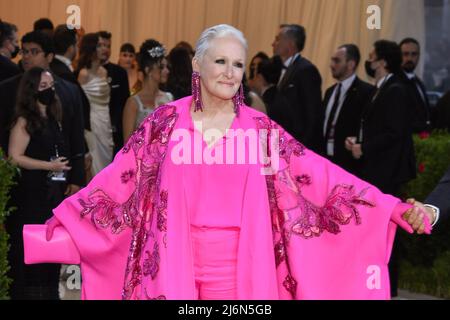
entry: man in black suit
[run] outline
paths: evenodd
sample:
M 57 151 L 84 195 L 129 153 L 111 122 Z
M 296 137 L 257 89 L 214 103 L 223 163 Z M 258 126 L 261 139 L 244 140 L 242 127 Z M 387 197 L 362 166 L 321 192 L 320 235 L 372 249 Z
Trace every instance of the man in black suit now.
M 84 143 L 83 113 L 81 107 L 81 100 L 78 88 L 74 85 L 54 75 L 56 93 L 61 101 L 63 112 L 62 126 L 63 130 L 65 145 L 70 163 L 72 168 L 68 175 L 68 183 L 66 194 L 71 195 L 79 191 L 81 186 L 85 184 L 84 161 L 84 156 L 85 152 Z M 49 36 L 39 31 L 33 31 L 23 36 L 22 41 L 22 56 L 23 66 L 25 71 L 29 70 L 34 67 L 40 67 L 50 71 L 50 63 L 52 62 L 54 55 L 52 40 Z M 0 110 L 2 110 L 2 121 L 0 129 L 0 138 L 1 146 L 7 153 L 9 141 L 9 133 L 11 121 L 14 113 L 16 100 L 16 95 L 22 75 L 18 75 L 0 83 Z
M 84 128 L 90 131 L 90 105 L 89 101 L 77 80 L 77 79 L 73 71 L 72 62 L 76 57 L 77 53 L 77 35 L 76 30 L 71 30 L 65 25 L 58 25 L 54 32 L 53 37 L 55 56 L 50 65 L 50 69 L 54 74 L 63 79 L 72 83 L 78 87 L 81 96 L 84 119 Z
M 274 54 L 280 56 L 286 69 L 282 73 L 278 86 L 278 90 L 273 107 L 269 110 L 268 114 L 273 120 L 277 122 L 293 136 L 307 147 L 317 152 L 321 151 L 323 137 L 321 127 L 322 105 L 321 86 L 322 80 L 317 68 L 309 61 L 301 56 L 306 40 L 306 33 L 304 27 L 297 25 L 282 25 L 272 45 L 274 50 Z
M 434 128 L 439 129 L 448 130 L 450 133 L 450 90 L 449 90 L 439 99 L 434 109 L 432 122 Z
M 409 109 L 407 96 L 408 92 L 400 79 L 395 74 L 401 71 L 401 53 L 400 48 L 395 42 L 380 40 L 375 43 L 369 59 L 366 63 L 366 72 L 376 80 L 377 88 L 373 97 L 363 110 L 360 134 L 355 144 L 356 139 L 348 138 L 346 142 L 355 159 L 362 159 L 362 177 L 370 183 L 378 187 L 381 191 L 398 196 L 402 185 L 415 178 L 416 174 L 415 154 L 412 137 L 412 126 L 408 117 Z
M 17 32 L 17 27 L 14 25 L 0 20 L 0 82 L 7 79 L 17 75 L 21 73 L 19 67 L 11 60 L 16 57 L 19 52 L 19 48 Z
M 399 75 L 409 92 L 408 96 L 410 100 L 409 104 L 412 124 L 414 133 L 418 133 L 431 130 L 431 118 L 430 116 L 431 110 L 426 88 L 423 82 L 414 72 L 419 62 L 421 50 L 420 49 L 420 45 L 418 41 L 412 38 L 407 38 L 401 41 L 400 46 L 402 53 L 402 71 Z
M 431 205 L 437 208 L 440 212 L 440 216 L 446 218 L 450 218 L 450 166 L 449 168 L 437 186 L 424 202 L 429 208 Z M 439 217 L 435 220 L 437 221 Z M 439 216 L 439 212 L 438 213 Z
M 411 119 L 407 116 L 410 112 L 408 104 L 408 91 L 401 80 L 395 74 L 401 71 L 402 56 L 400 48 L 395 42 L 384 40 L 375 42 L 374 47 L 365 66 L 369 76 L 375 78 L 377 89 L 370 102 L 365 106 L 362 116 L 360 134 L 358 139 L 349 137 L 346 142 L 355 159 L 362 159 L 361 177 L 370 183 L 378 187 L 381 191 L 398 197 L 402 186 L 416 177 L 416 165 L 413 141 Z M 398 286 L 398 268 L 399 260 L 397 246 L 399 242 L 395 242 L 389 266 L 391 289 L 391 296 L 397 296 Z
M 372 85 L 361 80 L 355 74 L 360 61 L 360 52 L 357 46 L 353 44 L 346 44 L 339 47 L 337 51 L 332 56 L 330 65 L 333 77 L 339 82 L 326 90 L 323 105 L 324 114 L 322 127 L 324 138 L 324 144 L 323 148 L 328 159 L 344 169 L 354 174 L 359 175 L 359 171 L 360 161 L 353 158 L 351 153 L 345 147 L 345 141 L 347 137 L 357 136 L 359 132 L 362 111 L 364 106 L 369 102 L 375 89 Z
M 129 89 L 128 76 L 126 70 L 119 66 L 110 62 L 109 60 L 111 55 L 111 33 L 104 31 L 99 31 L 99 47 L 98 54 L 103 66 L 107 71 L 111 89 L 110 108 L 110 114 L 113 132 L 114 145 L 114 155 L 122 148 L 124 143 L 123 134 L 123 127 L 122 122 L 123 116 L 123 112 L 126 102 L 130 95 Z
M 450 166 L 447 171 L 431 194 L 425 199 L 424 203 L 419 202 L 414 199 L 408 199 L 408 202 L 414 205 L 419 207 L 427 212 L 429 216 L 434 217 L 430 219 L 430 220 L 434 227 L 440 220 L 444 219 L 448 219 L 450 216 Z

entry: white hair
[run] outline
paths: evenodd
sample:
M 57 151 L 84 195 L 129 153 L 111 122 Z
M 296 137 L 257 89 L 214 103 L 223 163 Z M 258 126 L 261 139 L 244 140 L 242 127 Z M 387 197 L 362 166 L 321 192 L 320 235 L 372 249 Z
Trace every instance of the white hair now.
M 212 40 L 216 39 L 230 36 L 235 38 L 240 41 L 246 52 L 248 49 L 248 44 L 242 32 L 234 27 L 226 24 L 221 24 L 209 28 L 202 32 L 201 36 L 197 42 L 196 47 L 195 58 L 200 61 L 201 61 L 209 47 Z

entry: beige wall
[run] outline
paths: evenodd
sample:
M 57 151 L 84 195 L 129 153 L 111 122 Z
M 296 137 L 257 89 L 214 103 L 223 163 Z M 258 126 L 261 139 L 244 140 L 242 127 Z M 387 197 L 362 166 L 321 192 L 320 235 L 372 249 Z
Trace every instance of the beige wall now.
M 49 17 L 56 24 L 65 23 L 67 18 L 66 9 L 68 5 L 76 4 L 81 7 L 82 25 L 88 33 L 104 29 L 113 32 L 113 61 L 117 59 L 119 47 L 124 42 L 133 42 L 137 48 L 144 39 L 152 37 L 164 43 L 169 50 L 177 41 L 186 40 L 194 45 L 197 38 L 204 28 L 215 24 L 224 23 L 232 24 L 243 31 L 249 41 L 249 57 L 260 50 L 272 54 L 271 44 L 280 23 L 299 23 L 306 27 L 308 37 L 304 55 L 317 65 L 324 79 L 324 88 L 333 82 L 328 68 L 329 58 L 334 49 L 340 44 L 352 42 L 360 46 L 364 60 L 366 58 L 373 42 L 381 37 L 398 41 L 405 36 L 413 36 L 423 43 L 425 36 L 424 9 L 423 0 L 13 0 L 0 0 L 0 18 L 18 25 L 20 35 L 32 29 L 33 22 L 40 17 Z M 379 5 L 382 9 L 382 30 L 368 30 L 366 26 L 367 7 L 372 4 Z M 364 76 L 362 67 L 358 72 Z

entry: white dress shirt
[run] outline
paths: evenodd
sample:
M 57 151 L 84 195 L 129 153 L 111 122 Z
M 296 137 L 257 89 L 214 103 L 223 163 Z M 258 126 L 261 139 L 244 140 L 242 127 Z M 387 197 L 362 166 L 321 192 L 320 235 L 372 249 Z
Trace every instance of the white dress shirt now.
M 424 204 L 425 207 L 429 207 L 430 208 L 434 211 L 436 215 L 435 220 L 431 226 L 434 227 L 437 223 L 439 219 L 440 215 L 440 209 L 438 207 L 428 204 Z
M 390 73 L 388 74 L 382 78 L 377 82 L 377 88 L 380 89 L 393 75 L 394 74 Z
M 284 63 L 285 68 L 282 70 L 279 82 L 278 84 L 282 84 L 281 83 L 287 70 L 291 65 L 297 58 L 300 54 L 301 53 L 296 53 L 296 54 L 287 59 Z

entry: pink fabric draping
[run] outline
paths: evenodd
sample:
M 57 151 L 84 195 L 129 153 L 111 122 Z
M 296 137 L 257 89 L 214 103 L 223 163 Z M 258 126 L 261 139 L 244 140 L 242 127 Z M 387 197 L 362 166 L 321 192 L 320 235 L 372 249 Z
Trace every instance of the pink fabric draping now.
M 239 128 L 244 129 L 267 129 L 270 136 L 279 130 L 279 147 L 268 151 L 279 153 L 280 167 L 273 175 L 261 175 L 262 164 L 249 166 L 242 204 L 242 215 L 237 257 L 237 299 L 389 299 L 388 263 L 396 227 L 393 220 L 407 229 L 400 216 L 408 206 L 339 168 L 305 148 L 264 115 L 248 107 L 243 107 L 239 116 Z M 87 187 L 61 204 L 54 212 L 72 238 L 80 254 L 84 299 L 196 299 L 190 227 L 190 214 L 183 186 L 183 166 L 172 162 L 170 154 L 177 142 L 170 138 L 175 129 L 187 128 L 192 98 L 188 97 L 157 109 L 134 134 L 112 164 L 95 177 Z M 260 142 L 267 141 L 267 136 L 262 135 Z

